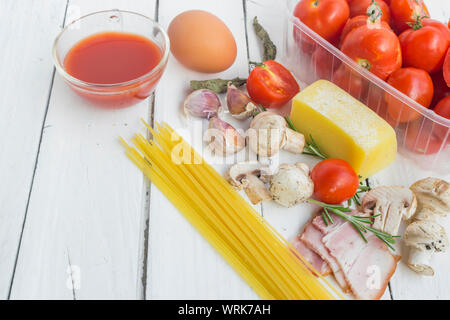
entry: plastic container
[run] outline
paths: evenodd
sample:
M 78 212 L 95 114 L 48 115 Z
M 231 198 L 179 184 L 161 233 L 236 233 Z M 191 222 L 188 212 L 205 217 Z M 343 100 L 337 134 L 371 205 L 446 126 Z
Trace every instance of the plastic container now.
M 298 0 L 287 0 L 287 16 L 284 33 L 284 62 L 301 84 L 302 88 L 320 79 L 324 79 L 333 82 L 370 108 L 392 125 L 397 135 L 399 158 L 410 160 L 424 169 L 442 175 L 450 175 L 450 121 L 438 115 L 433 111 L 425 108 L 354 62 L 339 50 L 321 37 L 304 24 L 297 18 L 292 15 Z M 390 99 L 400 107 L 400 112 L 394 117 L 389 114 L 386 101 Z M 402 116 L 407 113 L 417 113 L 417 119 L 410 122 L 401 122 Z

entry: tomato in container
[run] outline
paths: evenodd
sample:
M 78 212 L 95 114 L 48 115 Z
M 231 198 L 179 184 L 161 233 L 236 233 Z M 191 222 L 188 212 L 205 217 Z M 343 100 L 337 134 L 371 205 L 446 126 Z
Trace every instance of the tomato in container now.
M 94 13 L 84 16 L 65 27 L 55 40 L 53 55 L 56 68 L 73 90 L 81 96 L 96 105 L 105 108 L 121 108 L 130 106 L 142 101 L 150 95 L 161 77 L 167 62 L 169 46 L 169 40 L 163 29 L 156 22 L 140 14 L 127 11 L 115 10 L 109 10 Z M 73 24 L 78 24 L 74 28 Z
M 371 5 L 373 0 L 348 0 L 349 5 L 350 9 L 350 18 L 355 17 L 361 15 L 366 15 L 368 9 Z M 384 0 L 375 0 L 376 3 L 380 8 L 382 12 L 381 20 L 385 22 L 390 23 L 391 18 L 390 15 L 390 11 L 389 7 Z
M 354 71 L 353 69 L 349 67 L 345 64 L 341 64 L 334 73 L 333 78 L 333 82 L 341 88 L 350 94 L 355 98 L 360 100 L 364 97 L 367 89 L 367 83 L 359 73 Z
M 434 108 L 437 104 L 439 101 L 448 96 L 450 96 L 450 88 L 445 81 L 443 76 L 443 72 L 438 72 L 432 75 L 431 76 L 433 81 L 434 93 L 432 102 L 430 108 Z
M 342 44 L 341 51 L 361 66 L 374 74 L 384 81 L 391 73 L 400 68 L 402 63 L 400 43 L 396 35 L 390 30 L 382 26 L 379 19 L 380 14 L 374 13 L 368 18 L 371 22 L 354 29 L 346 36 Z
M 399 39 L 401 44 L 402 52 L 403 66 L 408 67 L 413 67 L 422 69 L 430 73 L 434 73 L 440 70 L 443 66 L 444 60 L 449 44 L 449 31 L 447 30 L 443 31 L 439 24 L 434 22 L 422 22 L 422 20 L 419 16 L 412 27 L 400 34 Z M 442 25 L 445 29 L 449 29 L 446 26 Z
M 419 154 L 428 155 L 438 153 L 442 146 L 442 139 L 438 135 L 435 128 L 435 124 L 429 119 L 422 117 L 408 124 L 406 131 L 405 140 L 405 144 L 407 148 L 415 153 Z
M 357 28 L 363 26 L 368 24 L 366 23 L 370 23 L 374 24 L 378 22 L 370 20 L 368 20 L 368 15 L 360 15 L 351 18 L 347 21 L 341 34 L 340 41 L 340 47 L 342 47 L 342 44 L 347 35 L 353 30 Z M 384 21 L 381 21 L 381 26 L 386 28 L 391 31 L 389 24 Z
M 445 59 L 444 58 L 443 71 L 443 76 L 446 83 L 449 88 L 450 86 L 450 48 L 448 48 Z
M 423 70 L 415 68 L 403 68 L 396 71 L 388 78 L 387 82 L 395 88 L 408 96 L 426 108 L 430 107 L 434 92 L 433 83 L 429 74 Z M 417 119 L 420 117 L 420 113 L 409 107 L 399 100 L 390 94 L 386 94 L 386 101 L 389 115 L 393 119 L 400 123 L 409 122 Z
M 439 101 L 434 110 L 436 114 L 437 114 L 447 119 L 450 119 L 450 96 L 448 96 Z M 435 129 L 436 134 L 440 139 L 444 140 L 447 135 L 447 143 L 450 143 L 450 137 L 448 136 L 450 133 L 450 129 L 445 127 L 441 125 L 437 125 Z
M 418 17 L 429 17 L 430 15 L 428 10 L 423 0 L 391 0 L 390 7 L 391 14 L 393 26 L 397 33 L 400 33 L 409 28 L 410 28 L 409 24 L 415 22 Z
M 339 40 L 340 34 L 345 24 L 349 17 L 350 11 L 346 0 L 302 0 L 295 6 L 294 15 L 296 17 L 315 32 L 334 45 L 337 45 Z M 294 34 L 297 42 L 305 53 L 313 54 L 315 44 L 313 40 L 298 33 L 294 28 Z

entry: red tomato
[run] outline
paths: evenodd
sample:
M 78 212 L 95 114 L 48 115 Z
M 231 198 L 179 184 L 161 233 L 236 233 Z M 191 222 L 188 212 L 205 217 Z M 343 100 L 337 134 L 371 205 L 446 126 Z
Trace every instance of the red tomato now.
M 397 32 L 400 33 L 409 28 L 408 23 L 414 23 L 418 17 L 430 16 L 427 8 L 423 1 L 424 0 L 391 0 L 390 6 L 391 16 L 392 17 L 394 26 Z
M 438 28 L 442 32 L 446 35 L 450 43 L 450 29 L 444 24 L 436 20 L 435 20 L 428 18 L 423 18 L 421 22 L 423 26 L 430 26 Z
M 300 90 L 300 88 L 290 71 L 276 61 L 270 60 L 260 65 L 256 66 L 251 72 L 247 80 L 247 90 L 253 101 L 268 108 L 278 108 L 283 106 L 297 94 Z
M 446 83 L 449 88 L 450 86 L 450 47 L 447 51 L 444 61 L 443 68 L 443 76 Z
M 294 11 L 294 16 L 298 17 L 300 20 L 314 31 L 328 41 L 332 42 L 339 38 L 339 36 L 345 24 L 349 17 L 349 6 L 345 0 L 301 0 L 297 5 Z
M 349 33 L 353 30 L 368 23 L 368 19 L 367 15 L 360 15 L 349 19 L 345 25 L 343 30 L 341 34 L 340 44 L 340 48 L 341 47 L 344 40 Z M 384 21 L 381 21 L 381 26 L 391 30 L 389 24 Z M 370 19 L 369 22 L 370 24 Z
M 391 31 L 379 24 L 366 25 L 356 28 L 347 35 L 343 42 L 341 51 L 359 64 L 383 80 L 384 80 L 393 72 L 401 67 L 402 60 L 401 55 L 401 49 L 399 41 L 396 35 Z
M 434 110 L 436 114 L 437 114 L 447 119 L 450 119 L 450 96 L 448 96 L 443 99 L 439 101 Z M 450 129 L 441 125 L 436 125 L 435 130 L 436 134 L 439 138 L 444 140 Z M 447 142 L 450 143 L 450 137 L 449 135 Z
M 439 72 L 437 73 L 436 73 L 431 76 L 433 81 L 434 93 L 433 100 L 432 100 L 430 108 L 434 108 L 440 100 L 441 100 L 447 96 L 450 96 L 450 88 L 446 83 L 443 77 L 443 72 Z
M 372 3 L 372 0 L 349 0 L 350 14 L 350 18 L 361 15 L 366 15 L 367 11 L 369 7 Z M 381 20 L 386 22 L 389 23 L 390 21 L 390 10 L 388 5 L 382 0 L 376 0 L 377 5 L 378 4 L 382 11 Z
M 334 71 L 337 67 L 339 63 L 333 63 L 334 56 L 321 46 L 317 46 L 317 47 L 312 55 L 311 61 L 316 77 L 320 79 L 330 79 Z
M 432 80 L 428 73 L 423 70 L 414 68 L 403 68 L 396 71 L 388 78 L 387 82 L 395 88 L 408 96 L 420 104 L 427 108 L 429 107 L 433 97 L 433 92 L 434 92 Z M 417 112 L 401 102 L 387 92 L 385 97 L 387 104 L 390 117 L 398 122 L 409 122 L 418 119 L 421 114 Z
M 416 153 L 421 154 L 425 154 L 427 155 L 437 153 L 440 149 L 442 145 L 442 140 L 435 134 L 435 130 L 432 129 L 434 124 L 429 120 L 424 120 L 423 118 L 412 122 L 409 125 L 406 134 L 406 139 L 405 143 L 408 149 Z
M 338 204 L 353 197 L 357 190 L 359 185 L 359 180 L 357 175 L 351 165 L 343 159 L 327 159 L 318 163 L 313 169 L 311 173 L 311 177 L 314 183 L 314 195 L 317 200 L 330 204 Z
M 401 44 L 402 52 L 403 65 L 407 67 L 413 67 L 422 69 L 430 73 L 434 73 L 440 70 L 442 67 L 447 50 L 449 45 L 448 34 L 441 31 L 441 29 L 430 24 L 423 26 L 419 18 L 414 26 L 400 34 L 399 39 Z
M 339 66 L 339 67 L 333 75 L 333 81 L 334 83 L 357 99 L 359 99 L 364 96 L 365 91 L 367 84 L 367 80 L 363 79 L 363 78 L 359 73 L 355 72 L 344 64 Z

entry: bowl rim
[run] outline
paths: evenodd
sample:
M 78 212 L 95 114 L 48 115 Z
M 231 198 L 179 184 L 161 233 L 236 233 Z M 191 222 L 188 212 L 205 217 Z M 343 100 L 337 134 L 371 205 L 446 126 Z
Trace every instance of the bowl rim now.
M 170 40 L 166 32 L 157 21 L 137 12 L 117 9 L 111 9 L 109 10 L 105 10 L 93 12 L 82 16 L 74 20 L 65 26 L 58 34 L 54 41 L 52 51 L 52 56 L 54 65 L 58 73 L 62 75 L 64 79 L 80 87 L 112 88 L 131 85 L 139 82 L 150 77 L 160 71 L 166 65 L 170 51 Z M 67 31 L 69 27 L 82 20 L 88 17 L 99 14 L 108 13 L 124 13 L 139 16 L 148 20 L 153 23 L 158 30 L 163 36 L 165 47 L 161 60 L 155 67 L 148 72 L 137 78 L 123 82 L 107 84 L 89 82 L 81 80 L 69 74 L 65 69 L 59 60 L 57 46 L 62 35 Z

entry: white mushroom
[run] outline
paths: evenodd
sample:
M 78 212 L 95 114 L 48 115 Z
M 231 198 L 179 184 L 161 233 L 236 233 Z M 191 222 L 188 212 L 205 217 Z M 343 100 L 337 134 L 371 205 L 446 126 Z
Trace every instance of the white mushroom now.
M 257 154 L 264 157 L 269 157 L 278 153 L 280 149 L 284 149 L 290 152 L 298 154 L 302 153 L 304 148 L 305 142 L 304 136 L 300 133 L 288 128 L 286 121 L 282 116 L 269 111 L 258 113 L 251 122 L 249 132 L 248 130 L 249 144 L 250 148 Z
M 209 121 L 209 129 L 205 132 L 204 136 L 204 140 L 208 143 L 209 148 L 215 153 L 221 155 L 228 155 L 233 154 L 239 151 L 245 147 L 245 139 L 233 126 L 217 117 L 218 116 L 212 116 Z
M 277 172 L 272 177 L 269 189 L 275 202 L 286 207 L 290 207 L 311 197 L 314 190 L 314 185 L 309 174 L 309 167 L 305 164 L 299 162 L 295 164 L 284 164 L 280 165 Z
M 415 221 L 409 225 L 406 229 L 404 237 L 406 246 L 411 247 L 409 254 L 408 264 L 411 269 L 418 273 L 430 276 L 434 275 L 434 271 L 430 264 L 431 257 L 436 252 L 444 252 L 448 246 L 448 240 L 445 229 L 437 222 L 438 218 L 446 216 L 450 210 L 450 184 L 443 180 L 435 178 L 427 178 L 415 182 L 410 188 L 417 197 L 418 207 L 414 217 Z
M 271 172 L 270 168 L 262 165 L 258 162 L 252 161 L 250 162 L 245 162 L 237 163 L 230 167 L 226 175 L 226 178 L 230 184 L 240 190 L 244 189 L 251 202 L 257 204 L 263 201 L 272 199 L 272 196 L 264 184 L 270 180 Z
M 405 187 L 399 186 L 382 186 L 371 189 L 363 198 L 361 204 L 362 211 L 371 215 L 376 216 L 373 224 L 373 228 L 383 231 L 391 235 L 397 235 L 401 220 L 409 220 L 414 214 L 417 207 L 417 201 L 415 196 L 411 190 Z
M 438 217 L 445 217 L 450 211 L 450 184 L 443 180 L 436 178 L 429 178 L 431 177 L 415 182 L 410 188 L 414 193 L 418 200 L 418 208 L 416 216 L 414 218 L 417 220 L 434 220 Z
M 432 253 L 445 251 L 449 244 L 446 233 L 443 227 L 437 223 L 433 221 L 418 220 L 410 224 L 407 228 L 404 237 L 405 244 L 411 247 L 408 262 L 408 266 L 413 270 L 418 273 L 429 276 L 434 276 L 434 271 L 430 264 Z

